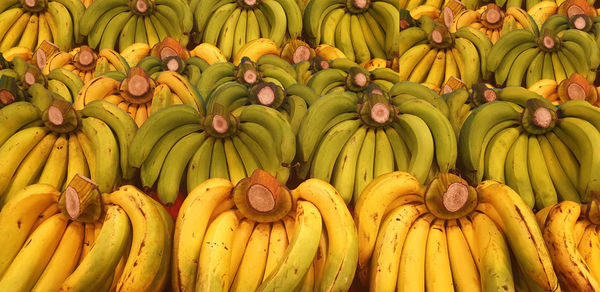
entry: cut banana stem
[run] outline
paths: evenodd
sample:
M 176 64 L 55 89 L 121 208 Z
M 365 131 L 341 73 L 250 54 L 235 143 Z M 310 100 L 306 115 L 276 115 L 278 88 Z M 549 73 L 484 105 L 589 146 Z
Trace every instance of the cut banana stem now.
M 176 58 L 172 58 L 168 60 L 166 64 L 168 70 L 173 71 L 178 71 L 180 66 L 179 67 L 179 63 Z
M 438 218 L 447 219 L 457 219 L 471 212 L 476 208 L 478 202 L 476 190 L 469 186 L 467 182 L 458 176 L 448 173 L 442 173 L 430 183 L 425 194 L 425 203 L 428 210 Z
M 390 111 L 387 105 L 384 104 L 380 102 L 372 106 L 371 111 L 371 118 L 376 122 L 380 124 L 385 124 L 389 119 L 390 115 Z
M 251 207 L 258 212 L 270 212 L 274 210 L 278 202 L 279 196 L 278 197 L 280 185 L 278 181 L 272 176 L 266 172 L 257 170 L 251 175 L 250 184 L 246 192 L 247 199 Z
M 138 12 L 143 14 L 144 13 L 148 10 L 148 5 L 145 1 L 141 0 L 137 0 L 135 6 L 135 7 Z
M 494 4 L 488 4 L 487 8 L 483 17 L 487 23 L 492 24 L 496 24 L 501 21 L 502 16 L 500 10 L 498 6 Z
M 585 99 L 587 95 L 585 91 L 584 87 L 579 84 L 575 83 L 572 83 L 568 85 L 567 90 L 567 94 L 570 100 L 585 100 Z
M 547 128 L 551 125 L 552 121 L 552 114 L 550 109 L 542 107 L 541 107 L 537 109 L 536 109 L 534 114 L 534 118 L 533 120 L 536 125 L 543 128 Z
M 309 47 L 305 46 L 301 46 L 297 47 L 292 56 L 292 59 L 294 64 L 299 63 L 303 61 L 309 61 L 311 56 L 311 52 Z
M 443 41 L 443 37 L 442 33 L 437 30 L 433 30 L 435 31 L 432 31 L 431 36 L 432 41 L 437 44 L 441 44 Z
M 67 216 L 72 220 L 76 220 L 80 222 L 92 223 L 99 219 L 102 211 L 101 195 L 97 184 L 91 180 L 79 174 L 77 174 L 71 181 L 68 186 L 61 195 L 58 202 L 59 208 L 63 214 Z
M 223 116 L 219 115 L 215 115 L 213 116 L 212 125 L 213 129 L 218 133 L 223 134 L 227 132 L 229 128 L 228 122 L 227 121 Z
M 545 48 L 549 49 L 549 50 L 554 48 L 555 44 L 555 43 L 554 39 L 549 36 L 545 36 L 543 39 L 543 44 Z
M 86 46 L 82 46 L 81 45 L 80 50 L 74 58 L 76 63 L 84 68 L 88 67 L 91 65 L 95 64 L 95 58 L 94 53 L 90 47 Z
M 245 82 L 249 84 L 253 84 L 257 81 L 258 77 L 258 73 L 254 70 L 246 70 L 244 73 L 243 77 Z
M 149 91 L 150 87 L 148 80 L 143 77 L 138 75 L 134 75 L 129 79 L 128 84 L 127 91 L 133 96 L 141 96 L 145 94 Z
M 269 106 L 272 105 L 275 100 L 275 93 L 273 89 L 269 86 L 263 86 L 258 92 L 257 97 L 260 103 L 265 106 Z
M 467 186 L 461 183 L 452 183 L 447 189 L 443 195 L 442 200 L 444 206 L 447 210 L 451 212 L 455 212 L 459 210 L 464 207 L 468 200 L 469 191 Z

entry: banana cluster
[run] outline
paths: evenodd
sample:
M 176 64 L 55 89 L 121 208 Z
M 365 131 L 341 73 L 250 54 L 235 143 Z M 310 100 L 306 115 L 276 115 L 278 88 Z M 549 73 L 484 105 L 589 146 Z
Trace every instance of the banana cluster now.
M 277 47 L 282 46 L 287 39 L 295 39 L 301 35 L 303 23 L 301 10 L 295 0 L 254 0 L 220 1 L 215 0 L 205 1 L 195 0 L 190 2 L 190 10 L 194 12 L 194 26 L 198 33 L 196 37 L 198 42 L 211 44 L 217 46 L 228 60 L 236 56 L 245 44 L 260 38 L 266 38 L 272 40 Z
M 312 74 L 306 85 L 314 90 L 318 94 L 323 96 L 330 93 L 347 91 L 352 92 L 356 92 L 360 96 L 369 84 L 374 84 L 385 91 L 389 91 L 395 83 L 399 82 L 398 74 L 390 68 L 376 68 L 370 71 L 354 62 L 346 58 L 337 58 L 326 62 L 329 64 L 317 64 L 322 69 Z
M 600 137 L 597 122 L 600 110 L 587 102 L 582 100 L 567 101 L 556 107 L 549 101 L 521 87 L 508 87 L 496 91 L 499 102 L 486 103 L 476 108 L 465 121 L 460 133 L 459 142 L 459 163 L 464 174 L 474 185 L 485 179 L 495 180 L 505 183 L 518 192 L 529 207 L 540 209 L 554 204 L 558 201 L 567 200 L 578 202 L 588 202 L 597 186 L 596 170 L 596 152 L 594 148 Z
M 76 174 L 90 177 L 97 182 L 101 191 L 110 192 L 119 182 L 132 180 L 136 174 L 127 161 L 129 144 L 137 129 L 134 121 L 124 112 L 108 102 L 98 102 L 92 103 L 81 111 L 77 113 L 68 102 L 56 98 L 48 91 L 36 83 L 28 91 L 33 103 L 23 102 L 15 102 L 3 108 L 0 112 L 2 123 L 2 136 L 0 149 L 3 157 L 1 171 L 0 191 L 4 205 L 24 187 L 33 183 L 42 183 L 51 185 L 58 189 L 66 188 L 66 183 Z
M 80 23 L 85 11 L 85 7 L 80 0 L 5 0 L 0 5 L 0 34 L 2 37 L 0 44 L 0 52 L 4 52 L 14 47 L 22 47 L 32 51 L 36 49 L 43 41 L 50 41 L 57 45 L 61 50 L 66 51 L 70 50 L 74 45 L 83 42 L 83 35 L 80 30 Z
M 151 47 L 168 37 L 174 38 L 185 46 L 189 40 L 189 34 L 193 26 L 193 16 L 186 1 L 180 0 L 122 0 L 112 1 L 94 1 L 85 11 L 80 22 L 80 33 L 87 37 L 87 44 L 94 49 L 116 49 L 121 51 L 135 43 L 146 43 Z
M 356 227 L 344 202 L 331 185 L 316 179 L 307 180 L 291 191 L 280 185 L 275 178 L 262 171 L 255 171 L 249 178 L 245 178 L 235 185 L 226 179 L 212 178 L 198 185 L 187 197 L 177 218 L 174 238 L 172 279 L 173 289 L 189 291 L 208 291 L 217 289 L 225 291 L 347 291 L 354 280 L 358 251 Z
M 600 63 L 600 50 L 595 41 L 587 32 L 576 29 L 568 29 L 556 31 L 543 25 L 539 35 L 527 30 L 516 30 L 502 36 L 490 51 L 487 60 L 487 69 L 494 73 L 494 78 L 497 85 L 518 86 L 525 84 L 528 88 L 541 79 L 553 79 L 560 82 L 575 73 L 583 75 L 592 83 L 595 79 L 595 70 Z
M 123 61 L 123 71 L 108 71 L 86 83 L 81 89 L 75 100 L 73 105 L 75 109 L 79 110 L 95 100 L 104 100 L 114 104 L 128 113 L 134 119 L 138 126 L 142 125 L 148 118 L 153 113 L 172 104 L 185 104 L 193 107 L 202 114 L 204 113 L 204 102 L 195 88 L 187 78 L 172 70 L 158 72 L 156 79 L 150 77 L 147 71 L 139 67 L 128 68 L 127 62 Z M 176 61 L 176 66 L 181 65 L 176 57 L 168 59 Z
M 599 261 L 600 239 L 598 232 L 599 217 L 597 197 L 591 203 L 583 205 L 568 201 L 547 207 L 536 214 L 539 225 L 542 229 L 545 241 L 549 249 L 561 287 L 568 287 L 573 291 L 595 290 L 600 289 L 600 265 Z
M 460 28 L 466 26 L 470 26 L 480 30 L 487 35 L 494 45 L 502 35 L 517 29 L 525 29 L 538 34 L 538 25 L 526 11 L 517 7 L 510 7 L 504 12 L 496 5 L 491 3 L 476 10 L 463 10 L 453 19 L 452 23 L 449 27 L 450 32 L 455 32 Z M 543 1 L 539 3 L 554 3 L 549 1 Z
M 548 17 L 546 21 L 540 27 L 548 28 L 553 30 L 557 32 L 568 29 L 575 29 L 583 31 L 587 33 L 598 43 L 600 42 L 599 38 L 600 36 L 600 17 L 595 10 L 592 10 L 586 14 L 575 14 L 568 16 L 561 14 L 555 14 Z
M 347 1 L 343 0 L 311 0 L 304 12 L 304 32 L 309 44 L 315 47 L 321 44 L 328 44 L 341 50 L 347 58 L 358 63 L 362 63 L 374 58 L 391 59 L 396 55 L 400 39 L 398 32 L 399 16 L 399 2 L 394 0 L 374 0 L 370 1 L 356 0 Z
M 166 287 L 171 254 L 171 239 L 173 232 L 173 222 L 162 206 L 132 186 L 124 186 L 115 192 L 104 196 L 102 200 L 110 204 L 102 205 L 99 190 L 89 179 L 77 176 L 63 193 L 48 184 L 36 184 L 26 187 L 0 211 L 0 233 L 7 238 L 1 243 L 2 249 L 0 268 L 0 287 L 4 290 L 35 291 L 130 291 L 160 291 Z
M 491 53 L 492 43 L 485 33 L 471 26 L 464 26 L 452 33 L 443 25 L 425 15 L 419 18 L 419 25 L 405 29 L 400 32 L 400 38 L 404 41 L 400 42 L 399 55 L 399 63 L 403 65 L 399 69 L 400 80 L 407 80 L 420 83 L 425 83 L 434 88 L 440 88 L 452 77 L 458 78 L 469 86 L 489 78 L 488 57 Z
M 364 188 L 376 177 L 397 170 L 408 171 L 422 181 L 428 181 L 440 171 L 446 172 L 454 168 L 457 152 L 455 134 L 445 114 L 427 101 L 412 97 L 401 100 L 391 99 L 387 92 L 371 84 L 361 99 L 352 91 L 334 92 L 323 96 L 311 105 L 298 131 L 298 160 L 301 164 L 297 174 L 302 178 L 307 177 L 318 178 L 332 183 L 346 202 L 356 202 Z
M 528 286 L 547 291 L 558 289 L 558 282 L 548 249 L 542 243 L 544 239 L 531 210 L 511 188 L 496 181 L 486 181 L 473 188 L 464 180 L 452 174 L 442 172 L 427 186 L 422 186 L 416 178 L 405 172 L 393 172 L 374 179 L 366 188 L 357 203 L 355 211 L 355 221 L 357 225 L 359 249 L 358 264 L 359 279 L 363 285 L 368 285 L 370 291 L 454 291 L 454 289 L 468 291 L 529 291 Z
M 569 100 L 584 100 L 596 106 L 600 106 L 600 93 L 599 88 L 594 87 L 585 77 L 574 72 L 568 79 L 565 79 L 559 83 L 551 79 L 542 79 L 533 84 L 529 89 L 530 90 L 537 93 L 550 101 L 554 104 L 559 104 Z
M 263 169 L 275 176 L 283 183 L 287 181 L 290 171 L 289 167 L 295 155 L 296 139 L 290 125 L 282 113 L 272 108 L 261 105 L 251 105 L 240 107 L 233 112 L 223 105 L 215 104 L 206 116 L 200 115 L 196 109 L 187 105 L 172 105 L 151 116 L 141 127 L 131 145 L 131 149 L 136 149 L 130 157 L 131 164 L 139 168 L 142 185 L 151 188 L 156 182 L 158 195 L 161 202 L 170 204 L 175 201 L 182 181 L 186 181 L 187 189 L 191 190 L 207 179 L 219 177 L 228 179 L 236 183 L 257 169 Z M 187 168 L 186 180 L 182 179 Z

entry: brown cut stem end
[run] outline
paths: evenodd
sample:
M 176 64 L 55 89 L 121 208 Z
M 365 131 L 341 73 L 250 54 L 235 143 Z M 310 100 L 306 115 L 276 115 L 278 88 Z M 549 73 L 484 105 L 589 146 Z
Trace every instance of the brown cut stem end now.
M 363 9 L 366 8 L 367 4 L 367 0 L 354 0 L 353 3 L 355 7 L 359 9 Z
M 224 116 L 218 115 L 214 115 L 212 122 L 212 126 L 215 131 L 220 134 L 223 134 L 227 132 L 229 128 L 229 126 L 227 121 Z
M 385 123 L 389 120 L 390 112 L 389 108 L 384 104 L 380 102 L 379 102 L 372 106 L 371 111 L 371 118 L 376 122 L 380 124 L 384 124 Z
M 353 77 L 354 84 L 360 87 L 363 87 L 367 85 L 368 79 L 367 81 L 367 76 L 363 73 L 357 73 L 359 74 L 355 74 L 354 79 Z
M 250 184 L 246 192 L 246 197 L 249 204 L 252 208 L 258 212 L 266 213 L 275 210 L 278 202 L 278 197 L 280 185 L 276 178 L 271 175 L 266 171 L 257 169 L 252 174 L 250 178 Z
M 166 65 L 169 70 L 171 71 L 175 71 L 179 70 L 179 62 L 174 58 L 168 61 Z
M 543 40 L 543 44 L 547 49 L 551 49 L 554 48 L 555 44 L 555 40 L 548 36 L 545 36 Z
M 490 89 L 486 90 L 485 90 L 484 94 L 484 98 L 486 101 L 487 102 L 491 102 L 497 100 L 497 96 L 495 91 Z
M 442 33 L 437 30 L 433 30 L 431 34 L 432 38 L 432 41 L 436 43 L 437 44 L 441 44 L 443 41 L 443 37 Z
M 244 73 L 244 81 L 249 84 L 252 84 L 256 82 L 258 78 L 258 73 L 254 70 L 246 70 Z
M 292 59 L 292 61 L 295 63 L 293 64 L 299 63 L 303 61 L 308 61 L 310 58 L 311 53 L 309 48 L 305 46 L 301 46 L 297 47 L 293 54 Z
M 77 219 L 81 213 L 81 207 L 77 191 L 73 188 L 73 187 L 69 186 L 65 189 L 65 198 L 66 208 L 67 212 L 71 219 Z
M 127 91 L 133 96 L 141 96 L 145 94 L 149 91 L 150 87 L 150 85 L 147 79 L 141 76 L 135 75 L 130 78 L 128 84 Z
M 465 206 L 468 200 L 469 196 L 469 190 L 467 186 L 462 183 L 456 182 L 449 185 L 446 191 L 443 195 L 442 202 L 445 208 L 450 212 L 455 212 L 459 210 Z
M 540 107 L 535 110 L 534 114 L 533 123 L 542 128 L 548 128 L 552 122 L 552 114 L 549 109 L 544 107 Z
M 264 86 L 264 87 L 260 89 L 257 95 L 257 97 L 259 101 L 262 105 L 269 106 L 275 101 L 275 93 L 273 89 L 269 86 Z
M 585 90 L 581 85 L 576 83 L 573 83 L 568 85 L 567 90 L 567 94 L 570 100 L 585 100 L 586 96 L 586 94 Z
M 147 3 L 142 0 L 138 0 L 136 3 L 136 8 L 140 13 L 144 13 L 148 10 L 148 6 Z
M 2 90 L 1 92 L 0 90 L 0 103 L 7 105 L 14 102 L 15 101 L 15 97 L 10 91 L 6 90 Z
M 53 105 L 51 105 L 48 109 L 48 121 L 54 125 L 59 126 L 63 124 L 64 122 L 64 118 L 63 113 L 60 108 L 57 107 Z

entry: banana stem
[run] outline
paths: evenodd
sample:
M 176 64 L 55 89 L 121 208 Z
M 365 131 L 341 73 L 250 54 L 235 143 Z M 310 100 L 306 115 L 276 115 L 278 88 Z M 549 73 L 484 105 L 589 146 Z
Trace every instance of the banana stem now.
M 254 70 L 249 69 L 251 70 L 245 70 L 243 77 L 244 81 L 249 84 L 253 84 L 257 81 L 258 77 L 258 73 Z
M 431 36 L 432 41 L 437 44 L 441 44 L 443 41 L 443 37 L 442 33 L 437 30 L 433 30 L 435 31 L 432 31 Z
M 500 9 L 496 4 L 490 3 L 490 5 L 489 3 L 485 12 L 482 16 L 485 20 L 486 21 L 491 24 L 496 24 L 501 21 L 502 17 L 502 15 Z
M 575 15 L 576 19 L 573 22 L 574 27 L 579 30 L 583 30 L 587 25 L 587 22 L 584 16 L 582 15 Z
M 585 99 L 587 95 L 584 88 L 579 84 L 575 83 L 572 83 L 568 85 L 567 90 L 567 94 L 570 100 L 585 100 Z
M 167 37 L 164 39 L 158 45 L 158 55 L 162 61 L 163 60 L 172 56 L 177 56 L 183 58 L 183 48 L 179 42 L 171 37 Z
M 12 103 L 16 101 L 18 88 L 16 82 L 15 78 L 7 75 L 5 75 L 0 78 L 0 103 L 3 105 L 7 105 Z
M 273 211 L 276 207 L 279 199 L 279 188 L 281 187 L 277 179 L 268 173 L 262 170 L 255 170 L 250 177 L 250 183 L 246 193 L 247 200 L 250 206 L 257 212 L 265 213 Z
M 38 68 L 42 69 L 45 67 L 48 57 L 58 50 L 58 47 L 52 43 L 46 40 L 44 40 L 35 52 L 34 57 L 33 59 L 36 61 Z
M 354 75 L 353 80 L 354 84 L 360 87 L 365 87 L 363 86 L 367 85 L 368 80 L 367 75 L 361 72 Z
M 180 65 L 176 58 L 172 58 L 168 60 L 166 64 L 168 70 L 173 71 L 178 71 L 180 69 Z
M 26 84 L 30 86 L 35 83 L 36 83 L 36 77 L 34 73 L 28 70 L 28 71 L 24 73 L 23 79 Z
M 555 41 L 549 36 L 545 36 L 543 39 L 543 45 L 548 49 L 553 49 L 555 45 Z
M 94 222 L 98 220 L 102 211 L 101 204 L 101 199 L 100 192 L 96 183 L 89 179 L 79 174 L 76 174 L 61 195 L 59 199 L 59 207 L 62 213 L 71 219 L 81 222 Z
M 443 10 L 443 20 L 444 24 L 448 27 L 450 27 L 451 26 L 454 20 L 454 13 L 450 7 L 445 7 Z
M 257 96 L 258 99 L 261 104 L 266 106 L 270 106 L 275 100 L 275 94 L 274 90 L 270 87 L 269 86 L 265 86 L 258 91 Z
M 376 122 L 380 124 L 385 124 L 389 119 L 390 115 L 390 111 L 388 107 L 384 104 L 379 102 L 372 106 L 371 111 L 371 118 Z
M 575 15 L 583 14 L 587 14 L 586 13 L 582 8 L 577 5 L 573 4 L 571 4 L 569 8 L 567 10 L 567 17 L 569 17 L 569 18 Z

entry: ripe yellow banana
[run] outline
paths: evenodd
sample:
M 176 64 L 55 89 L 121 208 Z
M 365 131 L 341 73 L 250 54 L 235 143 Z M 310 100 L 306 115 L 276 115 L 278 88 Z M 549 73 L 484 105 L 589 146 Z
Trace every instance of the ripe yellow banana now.
M 271 231 L 271 227 L 269 223 L 258 223 L 255 227 L 249 240 L 243 257 L 231 286 L 231 291 L 255 291 L 263 281 L 264 274 L 269 248 L 269 240 Z
M 402 251 L 399 266 L 399 270 L 397 284 L 397 291 L 402 292 L 425 292 L 425 277 L 426 243 L 427 241 L 431 223 L 435 218 L 432 214 L 427 214 L 417 219 L 410 228 L 405 241 Z

